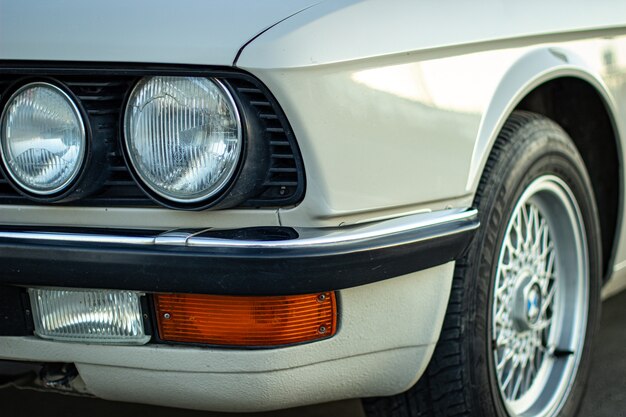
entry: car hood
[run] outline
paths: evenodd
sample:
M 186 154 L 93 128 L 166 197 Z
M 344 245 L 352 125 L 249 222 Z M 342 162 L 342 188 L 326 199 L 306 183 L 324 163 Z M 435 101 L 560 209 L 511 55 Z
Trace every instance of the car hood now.
M 0 0 L 0 60 L 98 61 L 190 64 L 213 65 L 232 65 L 241 47 L 256 36 L 280 21 L 316 3 L 321 0 L 215 0 L 111 0 L 95 2 L 80 0 L 43 1 L 39 0 Z

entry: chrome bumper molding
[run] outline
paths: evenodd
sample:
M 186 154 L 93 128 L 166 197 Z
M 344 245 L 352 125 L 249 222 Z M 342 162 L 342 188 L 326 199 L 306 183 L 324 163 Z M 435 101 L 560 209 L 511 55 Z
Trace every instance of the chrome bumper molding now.
M 364 243 L 389 238 L 397 235 L 446 224 L 475 219 L 477 215 L 477 209 L 453 209 L 441 211 L 416 214 L 392 219 L 358 225 L 330 228 L 294 228 L 299 237 L 282 240 L 243 240 L 207 237 L 200 236 L 215 229 L 189 230 L 176 229 L 155 235 L 132 235 L 96 233 L 32 231 L 0 231 L 0 239 L 48 243 L 80 243 L 148 246 L 153 245 L 182 246 L 204 248 L 235 248 L 266 249 L 323 248 L 340 246 L 344 244 Z M 473 222 L 460 229 L 446 230 L 431 235 L 421 236 L 416 241 L 427 240 L 476 229 L 479 222 Z

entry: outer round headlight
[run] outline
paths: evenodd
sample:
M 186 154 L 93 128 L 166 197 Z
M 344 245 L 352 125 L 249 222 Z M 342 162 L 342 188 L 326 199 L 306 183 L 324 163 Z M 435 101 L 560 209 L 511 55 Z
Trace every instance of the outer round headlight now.
M 157 194 L 169 200 L 180 203 L 195 203 L 212 197 L 224 188 L 235 173 L 243 146 L 241 123 L 236 105 L 227 89 L 217 81 L 206 78 L 182 77 L 147 77 L 140 81 L 130 95 L 126 109 L 124 125 L 126 150 L 132 166 L 145 185 Z
M 84 124 L 80 112 L 70 97 L 61 89 L 51 84 L 40 82 L 34 82 L 26 85 L 17 90 L 9 99 L 1 118 L 0 143 L 0 151 L 7 174 L 23 189 L 36 195 L 45 196 L 57 193 L 67 188 L 79 174 L 86 152 L 86 137 Z

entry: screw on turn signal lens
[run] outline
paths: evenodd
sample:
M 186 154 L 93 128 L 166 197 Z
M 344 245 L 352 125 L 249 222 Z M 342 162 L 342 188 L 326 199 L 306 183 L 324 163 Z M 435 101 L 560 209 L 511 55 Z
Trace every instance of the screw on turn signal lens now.
M 159 337 L 164 341 L 236 346 L 276 346 L 307 342 L 330 337 L 337 332 L 337 312 L 335 292 L 326 292 L 306 295 L 284 296 L 226 296 L 183 294 L 155 294 L 154 299 L 158 324 Z

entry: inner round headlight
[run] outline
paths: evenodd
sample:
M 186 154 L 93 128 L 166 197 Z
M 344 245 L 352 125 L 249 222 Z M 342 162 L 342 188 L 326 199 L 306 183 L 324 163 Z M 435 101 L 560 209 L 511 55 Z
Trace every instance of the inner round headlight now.
M 223 85 L 213 79 L 188 77 L 147 77 L 140 81 L 130 95 L 126 109 L 124 125 L 127 154 L 138 176 L 155 193 L 172 201 L 182 203 L 194 203 L 210 198 L 224 188 L 235 173 L 243 146 L 241 123 L 233 98 Z
M 1 118 L 0 135 L 0 151 L 7 174 L 23 189 L 34 194 L 45 196 L 57 193 L 68 187 L 79 174 L 86 152 L 86 137 L 84 124 L 80 112 L 70 97 L 61 89 L 51 84 L 40 82 L 24 85 L 9 98 Z

